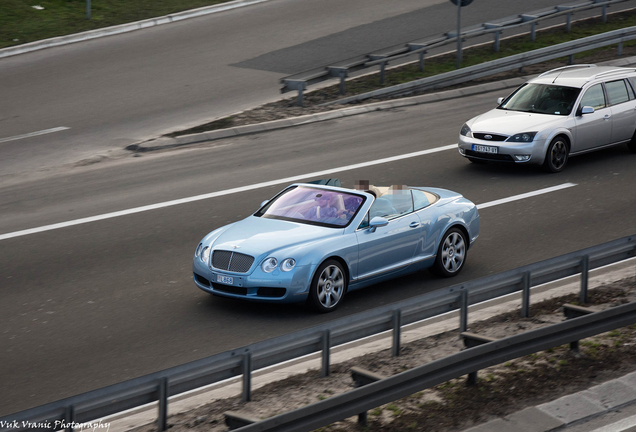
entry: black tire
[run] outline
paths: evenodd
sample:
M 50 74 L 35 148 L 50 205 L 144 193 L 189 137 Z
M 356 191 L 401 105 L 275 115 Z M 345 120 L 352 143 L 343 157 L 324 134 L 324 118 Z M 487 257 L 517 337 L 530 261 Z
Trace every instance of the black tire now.
M 347 280 L 346 273 L 341 263 L 335 260 L 327 260 L 319 266 L 313 278 L 309 293 L 308 303 L 316 310 L 322 313 L 330 312 L 336 309 L 341 303 L 347 288 Z
M 452 277 L 458 275 L 463 268 L 467 258 L 468 242 L 463 231 L 458 228 L 450 228 L 444 235 L 438 247 L 437 255 L 432 269 L 435 274 L 445 277 Z
M 629 149 L 631 153 L 636 153 L 636 132 L 635 132 L 630 142 L 627 144 Z
M 544 170 L 548 172 L 555 173 L 562 171 L 566 165 L 568 160 L 569 148 L 568 143 L 565 138 L 557 135 L 552 141 L 548 147 L 543 166 Z

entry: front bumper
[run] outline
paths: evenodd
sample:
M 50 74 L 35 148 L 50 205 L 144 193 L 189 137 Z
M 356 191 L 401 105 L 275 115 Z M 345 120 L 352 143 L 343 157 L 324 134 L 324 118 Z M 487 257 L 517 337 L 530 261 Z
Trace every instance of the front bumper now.
M 298 266 L 289 272 L 283 272 L 278 269 L 271 273 L 265 273 L 258 268 L 247 274 L 222 271 L 208 267 L 195 257 L 193 265 L 193 278 L 197 287 L 206 292 L 219 296 L 254 301 L 282 303 L 291 303 L 302 302 L 307 299 L 309 286 L 311 279 L 311 266 Z
M 524 143 L 515 143 L 504 141 L 496 141 L 496 142 L 467 137 L 463 135 L 459 135 L 458 150 L 461 155 L 468 158 L 477 160 L 516 163 L 521 164 L 542 164 L 545 156 L 544 154 L 545 140 L 535 138 L 532 142 Z M 497 147 L 497 153 L 489 153 L 476 151 L 473 145 L 493 147 Z

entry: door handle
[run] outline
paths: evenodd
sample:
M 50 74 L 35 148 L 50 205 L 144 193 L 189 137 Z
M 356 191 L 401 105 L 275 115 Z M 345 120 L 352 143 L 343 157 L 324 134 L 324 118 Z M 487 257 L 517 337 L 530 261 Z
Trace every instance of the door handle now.
M 609 120 L 611 116 L 609 115 L 605 115 L 604 118 L 604 120 Z
M 417 222 L 413 222 L 409 225 L 411 228 L 415 228 L 419 226 L 421 224 Z

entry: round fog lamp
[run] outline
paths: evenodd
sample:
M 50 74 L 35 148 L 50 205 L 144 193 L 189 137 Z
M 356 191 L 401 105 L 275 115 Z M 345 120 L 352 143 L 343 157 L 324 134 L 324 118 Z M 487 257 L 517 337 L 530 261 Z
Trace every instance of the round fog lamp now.
M 530 159 L 530 155 L 515 155 L 515 159 L 520 162 L 527 161 Z

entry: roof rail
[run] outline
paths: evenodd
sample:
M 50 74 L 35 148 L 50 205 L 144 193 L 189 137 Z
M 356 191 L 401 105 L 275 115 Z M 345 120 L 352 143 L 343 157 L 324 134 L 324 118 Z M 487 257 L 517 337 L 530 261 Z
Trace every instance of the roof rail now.
M 615 69 L 599 73 L 590 78 L 590 79 L 594 79 L 605 76 L 609 75 L 616 74 L 624 73 L 628 71 L 636 71 L 636 68 L 621 68 L 619 69 Z
M 554 72 L 561 71 L 566 69 L 581 68 L 585 68 L 598 67 L 594 64 L 580 64 L 578 65 L 570 65 L 557 68 L 550 70 L 539 75 L 538 77 L 542 77 L 546 75 Z

